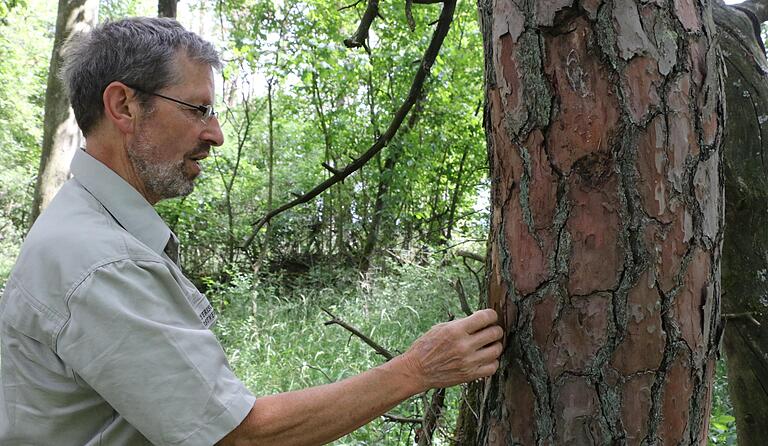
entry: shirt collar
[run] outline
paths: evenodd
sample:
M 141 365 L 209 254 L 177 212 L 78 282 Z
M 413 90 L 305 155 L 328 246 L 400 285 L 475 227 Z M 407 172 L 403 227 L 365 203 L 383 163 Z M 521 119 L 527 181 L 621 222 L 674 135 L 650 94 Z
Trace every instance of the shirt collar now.
M 76 150 L 71 166 L 71 171 L 75 178 L 90 194 L 96 198 L 121 226 L 140 241 L 159 254 L 162 253 L 172 233 L 163 220 L 141 194 L 115 172 L 93 157 L 84 150 Z

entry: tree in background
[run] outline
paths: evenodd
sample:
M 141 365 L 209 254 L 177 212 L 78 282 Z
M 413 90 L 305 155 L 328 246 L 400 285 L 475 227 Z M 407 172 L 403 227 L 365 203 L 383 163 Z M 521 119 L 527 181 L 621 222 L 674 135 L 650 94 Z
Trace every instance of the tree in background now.
M 727 359 L 728 383 L 738 430 L 738 445 L 743 446 L 763 446 L 768 436 L 768 335 L 765 330 L 768 319 L 765 309 L 768 304 L 768 180 L 765 175 L 766 161 L 768 106 L 768 63 L 760 36 L 760 24 L 768 18 L 765 0 L 748 2 L 730 7 L 718 3 L 713 6 L 715 22 L 720 30 L 720 45 L 723 51 L 727 76 L 725 86 L 728 119 L 724 151 L 724 175 L 726 190 L 726 213 L 723 255 L 723 310 L 726 321 L 723 344 Z
M 274 169 L 273 192 L 277 204 L 333 175 L 320 165 L 341 166 L 370 142 L 401 101 L 425 41 L 423 30 L 431 27 L 440 5 L 420 5 L 414 9 L 418 33 L 406 29 L 402 2 L 381 2 L 383 19 L 373 29 L 379 41 L 369 41 L 370 54 L 342 47 L 366 2 L 337 10 L 340 5 L 322 0 L 287 1 L 237 0 L 212 3 L 182 2 L 182 17 L 190 4 L 200 19 L 221 33 L 230 63 L 223 75 L 223 123 L 229 142 L 208 159 L 209 175 L 201 179 L 193 196 L 160 204 L 160 210 L 184 241 L 184 267 L 194 276 L 224 288 L 232 276 L 227 271 L 248 271 L 255 256 L 237 246 L 249 233 L 252 221 L 263 213 L 270 194 L 266 171 Z M 289 211 L 273 221 L 275 235 L 270 240 L 264 277 L 328 261 L 335 267 L 358 255 L 383 265 L 381 255 L 405 255 L 398 248 L 444 249 L 446 240 L 460 241 L 468 234 L 460 229 L 472 220 L 482 222 L 472 229 L 479 239 L 484 235 L 483 211 L 472 218 L 474 193 L 487 175 L 476 108 L 479 91 L 480 41 L 472 2 L 458 2 L 455 20 L 418 105 L 416 126 L 404 125 L 397 137 L 368 165 L 306 206 Z M 765 125 L 763 63 L 751 23 L 743 16 L 723 16 L 714 4 L 717 27 L 731 26 L 719 38 L 727 68 L 726 89 L 729 114 L 724 145 L 727 208 L 723 268 L 725 344 L 741 443 L 765 439 L 762 384 L 765 367 L 762 330 L 752 320 L 763 323 L 765 251 L 764 201 L 760 129 Z M 14 79 L 14 86 L 0 85 L 0 140 L 7 149 L 0 154 L 1 251 L 13 253 L 12 242 L 21 238 L 14 226 L 25 227 L 29 205 L 25 191 L 38 159 L 44 91 L 53 19 L 46 16 L 44 26 L 19 30 L 15 16 L 23 10 L 39 22 L 41 10 L 54 15 L 53 6 L 36 1 L 0 1 L 0 26 L 7 26 L 0 39 L 0 50 L 12 54 L 0 66 L 4 79 Z M 624 92 L 627 80 L 647 83 L 637 89 L 652 91 L 651 108 L 649 123 L 617 118 L 629 139 L 647 137 L 647 126 L 663 120 L 661 135 L 665 140 L 682 133 L 665 130 L 679 124 L 680 112 L 670 108 L 670 94 L 677 85 L 668 78 L 683 75 L 691 68 L 681 61 L 660 81 L 652 69 L 641 77 L 627 74 L 640 71 L 649 54 L 636 55 L 613 66 L 601 44 L 612 31 L 618 43 L 647 45 L 642 36 L 615 36 L 623 1 L 611 6 L 597 0 L 578 2 L 590 21 L 597 21 L 593 44 L 583 44 L 611 66 L 600 68 L 619 89 L 602 100 L 620 101 L 622 107 L 637 107 Z M 531 322 L 516 320 L 517 326 L 533 325 L 529 339 L 544 339 L 541 356 L 550 354 L 557 340 L 571 336 L 561 325 L 589 311 L 593 301 L 579 294 L 544 298 L 535 293 L 519 299 Z M 660 59 L 696 47 L 684 33 L 692 3 L 678 0 L 674 18 L 668 13 L 661 20 L 650 18 L 655 3 L 638 8 L 643 32 Z M 580 83 L 588 86 L 594 74 L 576 47 L 572 57 L 565 57 L 565 75 L 557 78 L 553 63 L 547 62 L 544 90 L 535 85 L 528 90 L 550 92 L 552 123 L 564 118 L 562 92 Z M 558 33 L 584 30 L 573 25 L 574 10 L 567 1 L 543 1 L 525 24 L 538 22 L 563 5 L 540 35 L 550 53 Z M 597 153 L 610 153 L 607 183 L 640 179 L 649 169 L 625 180 L 627 152 L 609 138 L 597 141 L 585 118 L 583 127 Z M 110 18 L 161 11 L 160 4 L 149 0 L 101 0 L 99 13 Z M 275 75 L 282 80 L 273 92 L 275 152 L 270 163 L 266 92 L 252 85 Z M 279 27 L 276 5 L 295 9 L 286 29 L 283 63 L 274 65 L 273 43 Z M 555 196 L 567 211 L 559 217 L 571 219 L 583 204 L 572 204 L 577 187 L 569 183 L 561 187 L 558 179 Z M 621 345 L 640 338 L 637 326 L 628 322 L 622 334 L 612 308 L 610 334 Z M 519 160 L 517 184 L 539 184 L 535 157 Z M 537 236 L 547 230 L 539 227 L 540 215 L 530 188 L 511 199 L 522 209 L 526 199 Z M 591 375 L 594 362 L 580 376 L 597 383 L 599 404 L 615 396 L 626 405 L 625 393 L 609 393 Z M 522 51 L 516 43 L 514 61 L 530 67 L 532 55 L 544 61 L 547 51 Z M 550 331 L 538 328 L 547 304 L 560 299 Z M 677 230 L 666 215 L 658 218 L 646 214 L 667 238 Z M 25 59 L 34 52 L 43 62 L 38 69 L 21 68 L 8 61 Z M 635 389 L 651 375 L 644 371 L 616 386 Z M 657 300 L 675 311 L 681 288 Z M 34 90 L 21 84 L 33 71 L 39 79 Z M 629 293 L 626 300 L 629 309 L 645 296 Z M 545 281 L 544 288 L 564 278 L 556 265 L 554 279 Z M 747 15 L 755 24 L 763 21 L 758 8 Z M 554 379 L 548 384 L 562 395 L 566 386 Z M 655 395 L 664 395 L 665 385 L 650 386 Z M 616 302 L 613 290 L 606 290 L 605 301 Z M 12 260 L 10 254 L 0 265 L 4 273 Z M 762 0 L 738 6 L 746 12 Z M 665 152 L 661 158 L 662 167 L 673 159 Z M 621 425 L 637 442 L 632 426 Z M 639 390 L 640 408 L 649 400 Z M 636 265 L 620 278 L 629 281 Z M 610 353 L 610 346 L 595 350 L 601 355 Z M 550 159 L 553 152 L 549 138 L 545 145 Z M 663 398 L 654 395 L 657 413 Z M 26 46 L 45 44 L 45 52 Z M 543 125 L 542 136 L 556 131 Z M 599 323 L 583 317 L 588 328 Z M 625 238 L 618 245 L 626 257 Z M 647 339 L 658 341 L 658 331 Z M 574 227 L 560 226 L 565 234 Z M 630 229 L 641 225 L 629 220 Z
M 487 93 L 486 122 L 492 183 L 492 216 L 489 249 L 488 303 L 500 313 L 508 335 L 501 370 L 483 388 L 478 433 L 465 444 L 481 445 L 532 444 L 705 444 L 719 331 L 720 261 L 723 202 L 720 165 L 724 112 L 719 53 L 713 39 L 714 29 L 709 2 L 582 1 L 498 2 L 480 1 L 481 27 L 485 42 Z
M 59 77 L 59 72 L 62 60 L 61 49 L 63 44 L 72 33 L 84 31 L 94 26 L 97 20 L 99 0 L 59 0 L 53 49 L 50 62 L 45 101 L 44 133 L 42 149 L 30 220 L 30 226 L 55 195 L 68 177 L 70 163 L 75 150 L 81 145 L 82 138 L 63 86 Z
M 165 17 L 176 18 L 177 12 L 177 4 L 178 0 L 158 0 L 158 17 Z

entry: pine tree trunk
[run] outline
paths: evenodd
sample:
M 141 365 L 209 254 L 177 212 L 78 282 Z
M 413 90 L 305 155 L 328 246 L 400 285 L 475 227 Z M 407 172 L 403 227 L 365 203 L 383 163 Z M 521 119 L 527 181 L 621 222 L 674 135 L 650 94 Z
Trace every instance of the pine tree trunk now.
M 728 113 L 726 139 L 724 143 L 724 174 L 726 189 L 726 219 L 723 255 L 723 310 L 727 323 L 724 336 L 730 394 L 736 418 L 739 446 L 763 446 L 768 438 L 768 336 L 765 327 L 768 323 L 768 182 L 766 175 L 768 138 L 768 62 L 758 39 L 759 31 L 747 15 L 733 8 L 715 4 L 714 15 L 720 34 L 720 44 L 723 51 L 727 75 L 725 85 Z
M 31 213 L 30 226 L 49 203 L 69 176 L 69 168 L 72 157 L 83 140 L 59 75 L 62 60 L 61 49 L 63 44 L 72 33 L 85 31 L 94 26 L 97 20 L 98 8 L 98 0 L 59 0 L 53 50 L 49 67 L 45 101 L 43 146 Z
M 501 369 L 483 388 L 478 433 L 472 445 L 585 445 L 706 444 L 712 379 L 718 342 L 723 198 L 720 165 L 724 99 L 710 7 L 703 0 L 645 1 L 555 0 L 523 1 L 480 0 L 480 16 L 485 45 L 487 93 L 485 118 L 492 178 L 492 216 L 489 249 L 488 304 L 500 313 L 507 335 Z

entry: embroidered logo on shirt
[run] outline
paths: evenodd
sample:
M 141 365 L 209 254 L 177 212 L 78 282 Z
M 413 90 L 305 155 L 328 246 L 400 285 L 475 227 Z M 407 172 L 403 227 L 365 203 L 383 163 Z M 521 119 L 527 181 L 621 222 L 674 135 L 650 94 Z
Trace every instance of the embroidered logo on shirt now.
M 196 290 L 192 294 L 188 295 L 188 298 L 204 327 L 208 329 L 215 323 L 217 316 L 212 306 L 205 295 Z
M 216 320 L 216 315 L 211 305 L 209 303 L 206 308 L 205 308 L 199 313 L 199 317 L 206 328 L 210 328 Z M 207 298 L 206 301 L 207 303 Z

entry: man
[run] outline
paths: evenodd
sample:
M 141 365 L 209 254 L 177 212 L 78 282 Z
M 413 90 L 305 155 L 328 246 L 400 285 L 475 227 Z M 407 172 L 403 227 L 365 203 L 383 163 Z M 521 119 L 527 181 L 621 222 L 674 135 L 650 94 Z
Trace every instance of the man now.
M 210 146 L 223 144 L 223 135 L 215 112 L 213 70 L 221 64 L 212 46 L 170 19 L 136 18 L 107 23 L 67 44 L 63 76 L 78 124 L 86 137 L 86 147 L 75 155 L 71 168 L 73 175 L 30 231 L 0 303 L 0 335 L 2 350 L 0 437 L 1 445 L 212 445 L 311 445 L 327 443 L 370 421 L 408 397 L 431 388 L 449 386 L 491 375 L 497 370 L 501 333 L 494 311 L 486 310 L 461 320 L 435 326 L 402 355 L 381 366 L 337 383 L 299 391 L 255 398 L 231 372 L 221 348 L 209 328 L 215 318 L 208 300 L 184 277 L 177 264 L 178 241 L 151 206 L 160 200 L 190 193 Z

